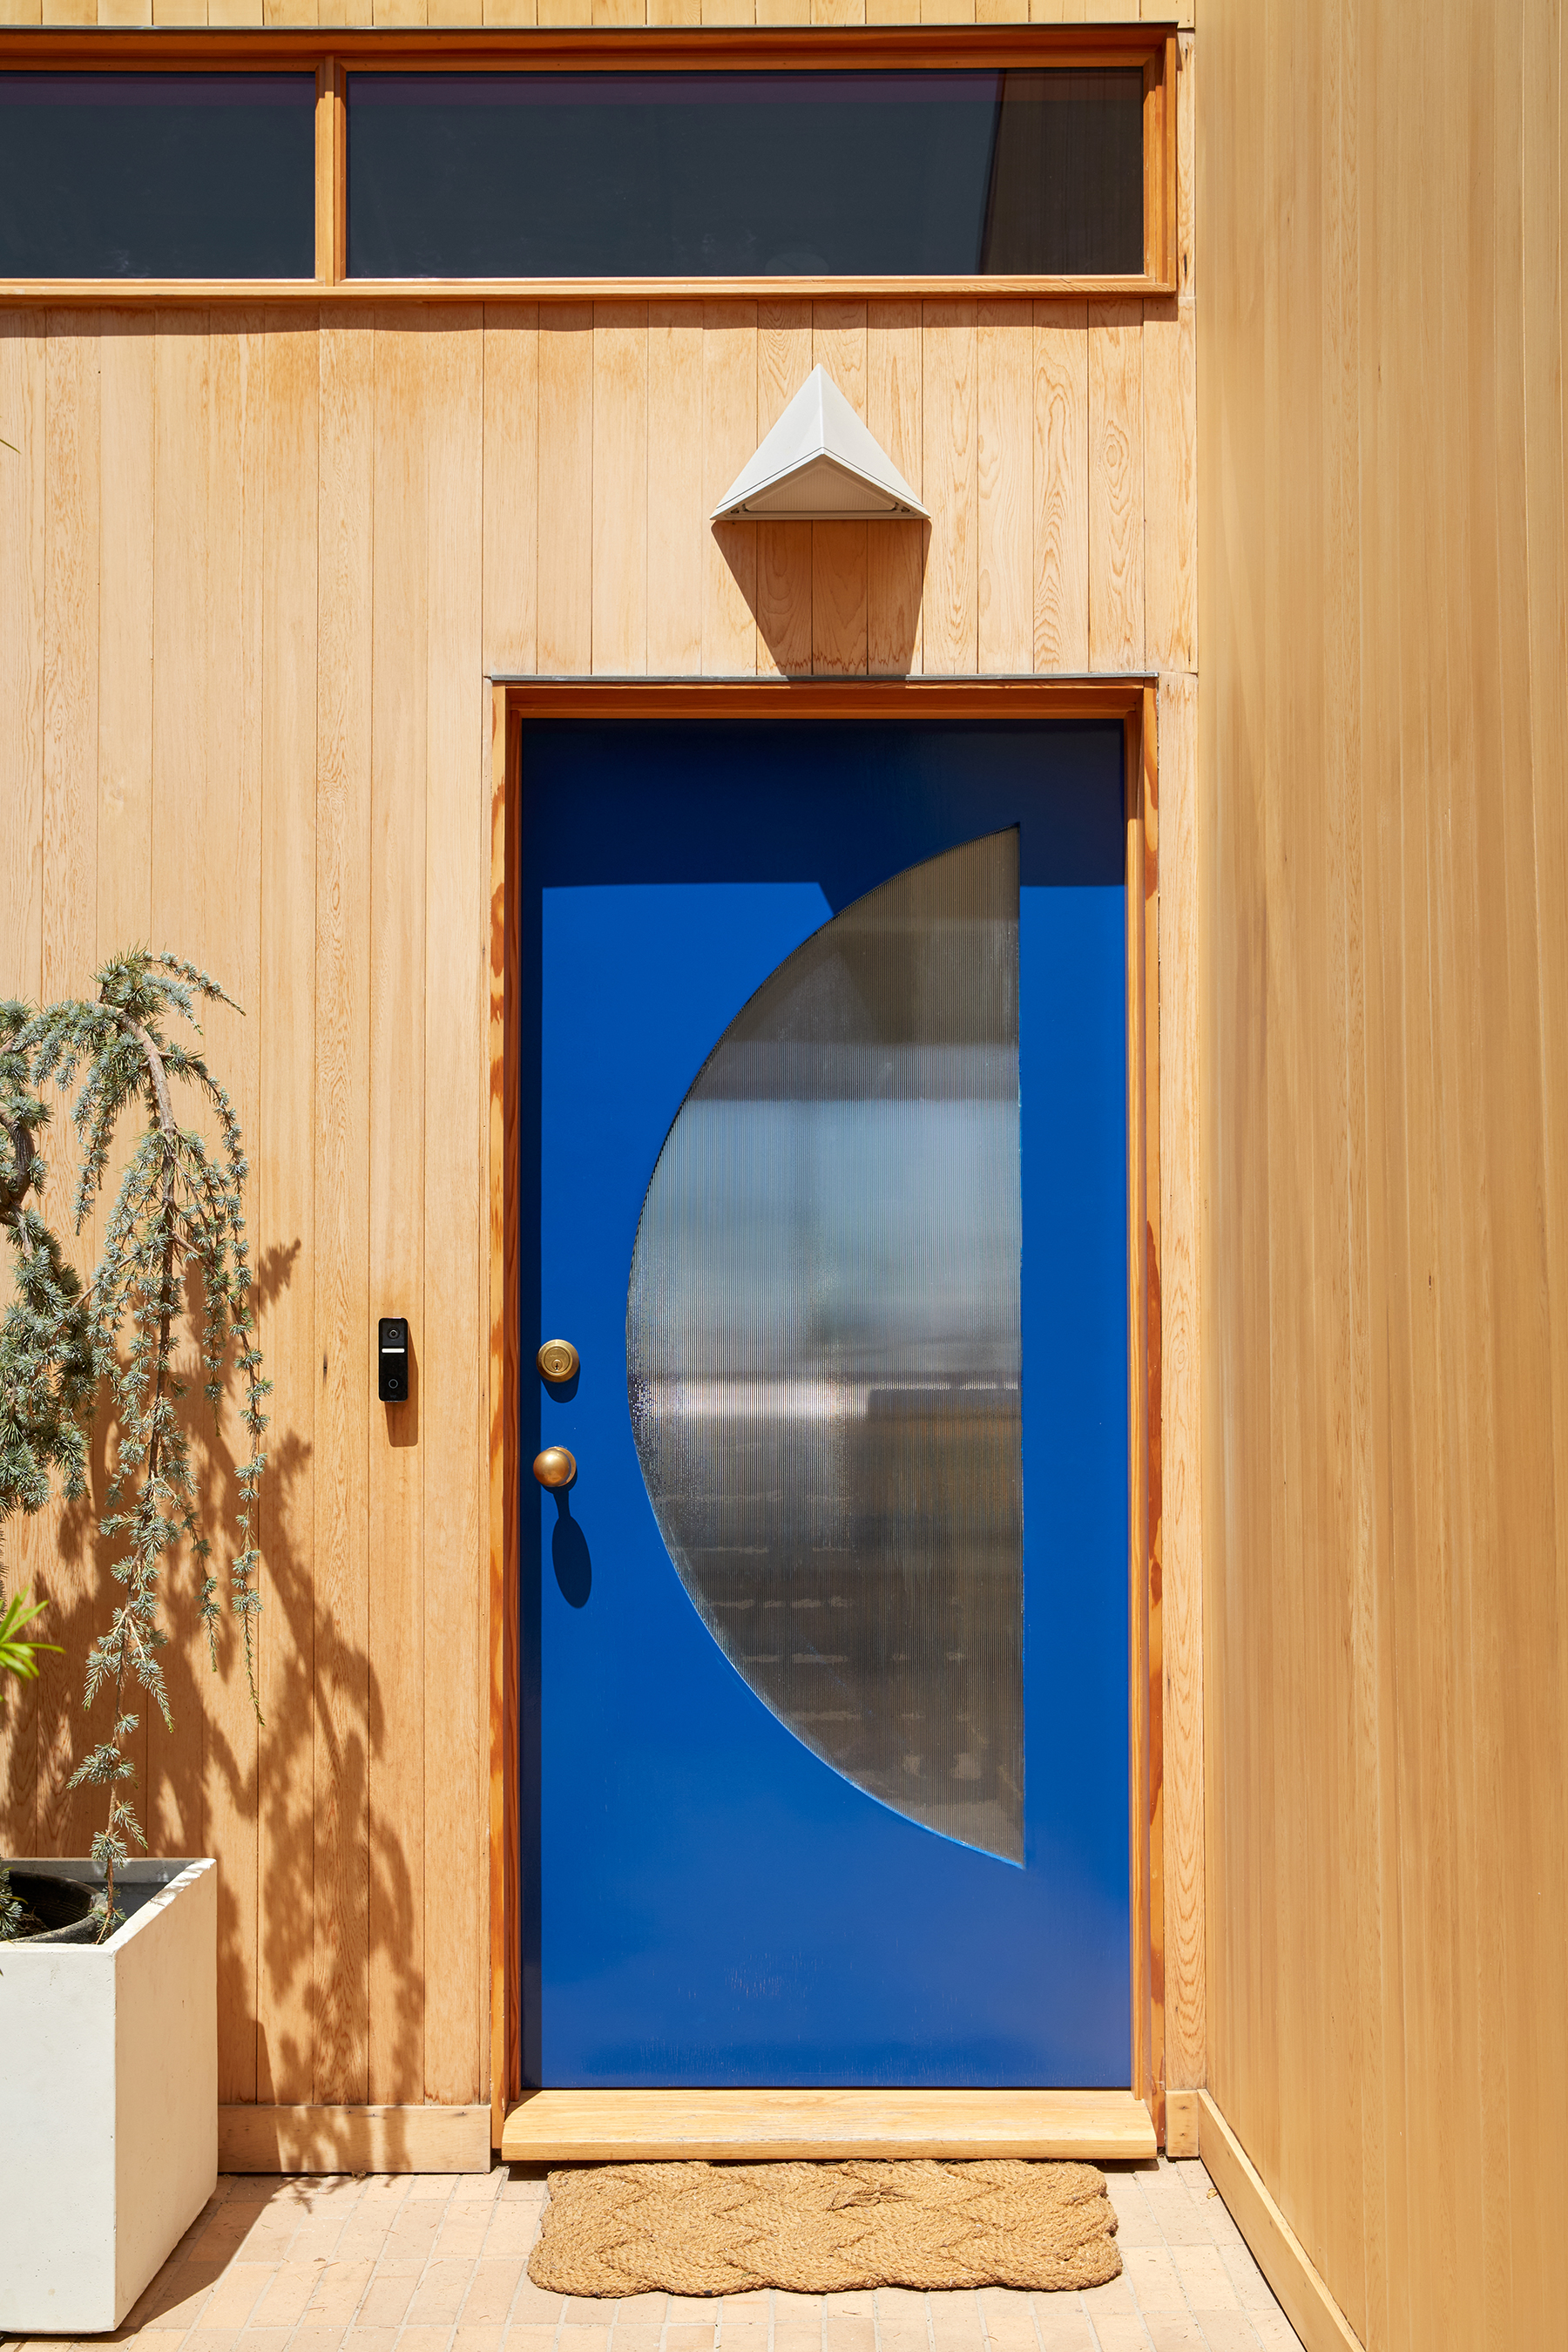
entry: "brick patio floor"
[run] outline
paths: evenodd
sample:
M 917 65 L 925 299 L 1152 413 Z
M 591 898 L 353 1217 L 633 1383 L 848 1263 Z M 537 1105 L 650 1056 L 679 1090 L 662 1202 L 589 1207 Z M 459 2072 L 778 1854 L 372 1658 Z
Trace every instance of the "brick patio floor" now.
M 923 2294 L 897 2290 L 816 2297 L 771 2291 L 712 2301 L 651 2294 L 610 2301 L 564 2299 L 535 2289 L 524 2268 L 547 2191 L 542 2173 L 499 2167 L 488 2176 L 410 2176 L 354 2179 L 227 2177 L 116 2336 L 87 2343 L 140 2344 L 143 2352 L 1241 2352 L 1259 2346 L 1300 2352 L 1297 2339 L 1198 2162 L 1108 2171 L 1125 2270 L 1119 2281 L 1081 2294 L 1034 2294 L 998 2289 Z M 68 2338 L 21 2339 L 57 2348 Z

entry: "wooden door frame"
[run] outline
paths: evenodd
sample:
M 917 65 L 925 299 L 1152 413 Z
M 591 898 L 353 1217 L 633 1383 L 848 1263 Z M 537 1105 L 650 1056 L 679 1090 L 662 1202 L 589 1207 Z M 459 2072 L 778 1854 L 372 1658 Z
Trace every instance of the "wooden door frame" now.
M 1164 2141 L 1160 1507 L 1161 1425 L 1157 751 L 1153 677 L 1106 679 L 712 680 L 492 679 L 489 976 L 489 2056 L 492 2144 L 500 2147 L 507 2108 L 521 2089 L 518 1442 L 521 1354 L 518 1312 L 521 1238 L 515 1163 L 519 1135 L 520 1039 L 513 1010 L 518 1001 L 521 827 L 516 819 L 521 730 L 526 719 L 824 719 L 903 721 L 1120 719 L 1124 732 L 1127 934 L 1130 1611 L 1129 1765 L 1131 1953 L 1131 2092 L 1147 2105 L 1159 2143 Z

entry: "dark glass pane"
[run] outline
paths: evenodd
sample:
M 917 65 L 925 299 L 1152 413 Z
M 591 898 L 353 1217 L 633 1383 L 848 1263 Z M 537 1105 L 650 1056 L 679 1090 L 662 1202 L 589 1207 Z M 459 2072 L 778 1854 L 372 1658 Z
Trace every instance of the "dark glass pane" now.
M 0 73 L 0 276 L 310 278 L 314 274 L 314 76 L 304 74 Z
M 933 276 L 1012 269 L 1142 271 L 1141 75 L 958 73 L 351 75 L 348 91 L 348 265 L 351 276 L 646 277 Z M 1102 223 L 1094 191 L 1130 171 Z M 1044 105 L 1035 86 L 1061 80 L 1077 93 Z M 1123 220 L 1139 223 L 1136 251 L 1124 259 Z M 1082 262 L 1084 220 L 1098 260 Z M 1005 186 L 994 185 L 999 156 L 1008 159 Z M 989 246 L 1029 259 L 987 258 Z
M 1008 71 L 1005 82 L 982 263 L 985 274 L 1141 275 L 1143 268 L 1142 80 L 1140 71 Z
M 1007 829 L 921 863 L 844 909 L 777 969 L 733 1020 L 692 1086 L 664 1144 L 643 1205 L 627 1294 L 627 1362 L 631 1416 L 644 1476 L 665 1544 L 709 1631 L 757 1696 L 809 1748 L 894 1810 L 960 1842 L 1023 1861 L 1022 1507 L 1020 1370 L 1019 834 Z

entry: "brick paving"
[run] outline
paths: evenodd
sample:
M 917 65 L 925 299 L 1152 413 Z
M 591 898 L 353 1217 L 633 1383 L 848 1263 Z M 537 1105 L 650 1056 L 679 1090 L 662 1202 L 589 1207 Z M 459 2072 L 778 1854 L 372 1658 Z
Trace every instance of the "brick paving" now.
M 548 2294 L 531 2285 L 525 2268 L 547 2192 L 542 2172 L 499 2167 L 488 2176 L 331 2178 L 227 2177 L 115 2336 L 83 2339 L 92 2345 L 137 2343 L 143 2352 L 1300 2352 L 1297 2339 L 1199 2162 L 1158 2167 L 1107 2169 L 1125 2270 L 1119 2281 L 1081 2294 L 1034 2294 L 1000 2289 L 922 2294 L 898 2290 L 816 2297 L 772 2291 L 711 2300 L 648 2294 L 605 2302 Z M 62 2338 L 20 2339 L 58 2350 Z

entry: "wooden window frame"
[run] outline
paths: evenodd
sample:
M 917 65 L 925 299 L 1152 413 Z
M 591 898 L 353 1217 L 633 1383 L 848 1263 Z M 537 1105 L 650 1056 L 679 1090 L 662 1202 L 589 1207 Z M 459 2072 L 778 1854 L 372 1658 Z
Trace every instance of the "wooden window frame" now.
M 425 29 L 324 37 L 321 31 L 7 31 L 5 69 L 168 71 L 172 69 L 313 71 L 317 82 L 315 277 L 310 279 L 14 278 L 0 280 L 0 302 L 126 308 L 177 303 L 339 302 L 628 299 L 926 297 L 930 299 L 1144 297 L 1176 293 L 1176 26 L 1141 25 L 1079 30 L 1058 26 L 760 28 L 753 30 L 451 31 Z M 847 67 L 1100 68 L 1139 65 L 1143 76 L 1144 272 L 1134 276 L 1016 275 L 688 278 L 351 278 L 346 274 L 346 79 L 354 70 L 438 72 L 506 68 L 556 71 L 829 70 Z
M 520 982 L 521 740 L 526 720 L 812 719 L 913 721 L 1120 719 L 1123 728 L 1127 922 L 1129 1392 L 1129 1773 L 1131 1966 L 1131 2092 L 1148 2106 L 1158 2144 L 1164 2145 L 1162 1651 L 1160 1538 L 1161 1414 L 1158 940 L 1158 790 L 1155 679 L 1144 677 L 1098 681 L 1020 678 L 860 681 L 573 681 L 491 679 L 491 888 L 489 915 L 489 1537 L 490 2009 L 489 2048 L 492 2144 L 500 2147 L 507 2110 L 521 2094 L 521 1992 L 519 1588 L 520 1221 L 516 1163 L 520 1135 L 521 1043 L 513 1013 Z

